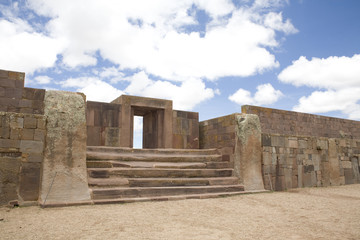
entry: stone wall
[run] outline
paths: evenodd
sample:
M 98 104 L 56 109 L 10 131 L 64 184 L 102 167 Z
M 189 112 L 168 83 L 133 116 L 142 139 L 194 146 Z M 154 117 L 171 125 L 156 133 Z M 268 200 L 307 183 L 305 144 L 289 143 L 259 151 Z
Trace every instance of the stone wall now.
M 269 134 L 262 134 L 263 164 L 263 174 L 265 189 L 284 190 L 292 188 L 311 187 L 317 186 L 318 187 L 334 185 L 339 185 L 356 183 L 360 183 L 359 165 L 360 153 L 360 139 L 323 138 L 308 136 L 293 136 Z
M 261 164 L 261 132 L 259 119 L 256 115 L 248 114 L 234 114 L 201 122 L 200 123 L 200 148 L 204 149 L 209 148 L 217 148 L 222 155 L 223 161 L 230 161 L 234 168 L 234 175 L 239 178 L 239 183 L 244 185 L 245 190 L 262 190 L 264 189 Z
M 173 110 L 173 130 L 172 128 L 173 134 L 173 148 L 180 149 L 199 149 L 199 114 L 196 112 L 190 112 Z
M 88 101 L 87 104 L 86 118 L 87 128 L 87 146 L 120 146 L 121 115 L 121 105 L 117 104 L 107 103 Z
M 262 148 L 263 178 L 266 189 L 280 190 L 284 190 L 292 188 L 304 187 L 338 185 L 356 183 L 360 183 L 359 175 L 360 131 L 360 121 L 355 121 L 289 111 L 250 106 L 243 106 L 241 110 L 245 113 L 252 113 L 258 115 L 261 123 L 262 139 Z
M 40 171 L 43 158 L 44 147 L 46 132 L 46 117 L 42 115 L 0 112 L 0 205 L 8 203 L 9 201 L 16 200 L 20 202 L 27 201 L 37 201 L 39 196 L 40 176 Z
M 317 137 L 340 138 L 347 138 L 360 139 L 360 122 L 356 121 L 322 116 L 297 112 L 266 108 L 246 105 L 247 106 L 242 106 L 242 113 L 258 115 L 261 123 L 262 133 L 273 134 L 279 134 L 291 136 L 312 136 Z
M 0 70 L 0 111 L 7 112 L 26 113 L 39 114 L 43 114 L 44 110 L 44 100 L 45 90 L 43 89 L 24 88 L 24 81 L 25 75 L 24 73 L 8 71 Z
M 221 117 L 200 122 L 199 127 L 200 149 L 216 148 L 220 151 L 223 156 L 223 160 L 228 161 L 234 162 L 235 141 L 236 133 L 235 128 L 236 130 L 236 114 L 233 114 Z

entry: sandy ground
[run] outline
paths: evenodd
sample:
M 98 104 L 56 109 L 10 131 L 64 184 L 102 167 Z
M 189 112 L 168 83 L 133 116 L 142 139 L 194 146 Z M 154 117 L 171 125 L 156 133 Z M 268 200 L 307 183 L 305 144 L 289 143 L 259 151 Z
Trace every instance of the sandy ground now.
M 165 202 L 153 202 L 107 205 L 84 206 L 44 209 L 38 207 L 8 208 L 0 208 L 0 239 L 137 239 L 197 239 L 201 240 L 214 239 L 360 239 L 360 184 L 337 187 L 296 189 L 292 191 L 256 194 L 214 199 L 173 201 Z

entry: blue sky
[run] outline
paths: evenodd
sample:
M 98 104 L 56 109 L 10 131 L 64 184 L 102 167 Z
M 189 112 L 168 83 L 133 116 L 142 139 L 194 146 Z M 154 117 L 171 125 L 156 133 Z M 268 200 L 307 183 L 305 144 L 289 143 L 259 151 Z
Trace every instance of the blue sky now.
M 175 109 L 199 112 L 202 120 L 242 111 L 240 106 L 247 104 L 360 120 L 360 1 L 354 0 L 187 0 L 180 1 L 164 0 L 133 0 L 129 1 L 107 0 L 32 0 L 24 1 L 0 0 L 0 69 L 26 72 L 26 87 L 85 92 L 89 100 L 108 102 L 122 94 L 171 99 Z

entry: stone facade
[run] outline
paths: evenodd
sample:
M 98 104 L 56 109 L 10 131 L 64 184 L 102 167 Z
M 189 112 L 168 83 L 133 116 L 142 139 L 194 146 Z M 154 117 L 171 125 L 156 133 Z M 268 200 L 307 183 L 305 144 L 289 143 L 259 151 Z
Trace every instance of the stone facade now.
M 292 136 L 269 134 L 262 134 L 263 165 L 264 183 L 266 189 L 280 190 L 284 190 L 292 188 L 311 187 L 318 187 L 349 184 L 360 183 L 359 169 L 360 149 L 360 139 L 321 138 L 308 136 Z
M 236 114 L 230 115 L 200 122 L 200 148 L 217 148 L 221 153 L 224 161 L 230 161 L 234 168 L 235 176 L 239 178 L 239 182 L 244 185 L 245 189 L 250 190 L 260 190 L 264 189 L 261 168 L 261 132 L 259 119 L 256 115 Z
M 193 112 L 181 111 L 173 110 L 173 148 L 178 149 L 199 149 L 199 115 L 197 112 Z
M 172 109 L 172 101 L 167 100 L 139 97 L 122 95 L 111 103 L 107 103 L 88 101 L 86 114 L 87 118 L 87 142 L 88 146 L 132 147 L 133 143 L 133 120 L 134 116 L 143 116 L 143 148 L 166 148 L 189 149 L 199 149 L 199 118 L 198 113 L 194 112 L 180 111 Z
M 87 146 L 120 146 L 121 119 L 121 105 L 117 104 L 105 103 L 89 101 L 87 103 L 86 119 L 87 127 Z
M 46 90 L 42 89 L 24 88 L 24 79 L 25 75 L 24 73 L 0 70 L 0 111 L 7 112 L 26 113 L 39 114 L 43 114 L 44 108 L 43 104 L 45 91 Z
M 38 201 L 40 181 L 40 172 L 43 156 L 46 132 L 46 117 L 42 115 L 14 113 L 6 112 L 0 112 L 0 204 L 5 204 L 11 200 L 28 201 Z
M 262 148 L 263 178 L 266 189 L 280 190 L 284 190 L 292 188 L 305 187 L 339 185 L 355 183 L 360 183 L 359 175 L 360 143 L 360 122 L 356 121 L 281 110 L 252 106 L 243 106 L 242 111 L 246 113 L 258 114 L 261 124 L 262 134 Z
M 242 113 L 249 114 L 254 114 L 258 115 L 261 123 L 262 133 L 273 134 L 279 134 L 291 136 L 312 136 L 317 137 L 340 138 L 347 138 L 360 139 L 360 122 L 344 119 L 335 118 L 297 112 L 266 108 L 246 105 L 247 106 L 242 106 Z

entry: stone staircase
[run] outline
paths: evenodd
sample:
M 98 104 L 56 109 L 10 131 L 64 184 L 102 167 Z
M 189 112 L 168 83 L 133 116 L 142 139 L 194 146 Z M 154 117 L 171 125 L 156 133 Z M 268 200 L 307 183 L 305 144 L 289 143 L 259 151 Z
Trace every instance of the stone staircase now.
M 230 162 L 222 160 L 222 156 L 214 149 L 199 150 L 157 149 L 140 149 L 105 147 L 87 147 L 87 163 L 89 187 L 92 192 L 92 199 L 95 204 L 116 203 L 121 203 L 141 201 L 164 200 L 171 200 L 195 198 L 207 198 L 234 195 L 244 193 L 244 187 L 238 184 L 238 179 L 233 176 L 233 169 Z

